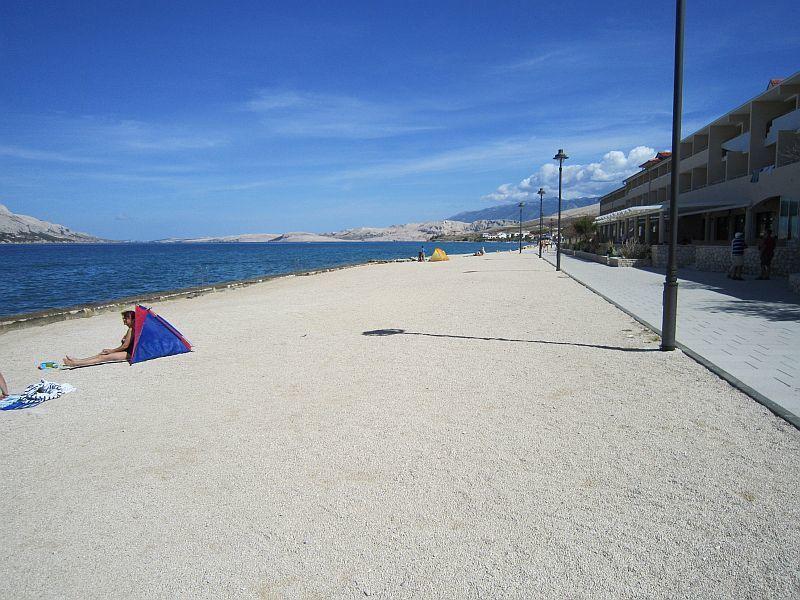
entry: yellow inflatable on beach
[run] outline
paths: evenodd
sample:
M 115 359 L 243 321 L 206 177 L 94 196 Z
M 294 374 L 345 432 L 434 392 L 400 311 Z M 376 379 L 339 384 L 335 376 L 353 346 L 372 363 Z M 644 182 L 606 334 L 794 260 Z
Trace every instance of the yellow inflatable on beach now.
M 430 262 L 448 261 L 449 259 L 445 251 L 439 248 L 436 248 L 430 259 Z

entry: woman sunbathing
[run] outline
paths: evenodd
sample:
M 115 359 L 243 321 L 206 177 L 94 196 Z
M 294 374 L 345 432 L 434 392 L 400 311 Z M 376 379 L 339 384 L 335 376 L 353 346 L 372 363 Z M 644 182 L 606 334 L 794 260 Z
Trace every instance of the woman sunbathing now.
M 134 331 L 135 311 L 123 311 L 122 314 L 123 323 L 128 327 L 128 329 L 119 346 L 112 349 L 104 349 L 97 355 L 81 359 L 74 359 L 68 356 L 63 359 L 64 366 L 73 367 L 79 367 L 95 365 L 110 362 L 129 360 L 133 349 L 135 336 Z

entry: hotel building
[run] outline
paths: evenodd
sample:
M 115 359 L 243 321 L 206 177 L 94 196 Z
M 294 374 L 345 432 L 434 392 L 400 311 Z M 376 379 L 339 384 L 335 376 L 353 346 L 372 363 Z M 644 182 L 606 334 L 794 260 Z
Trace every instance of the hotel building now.
M 680 165 L 678 207 L 678 239 L 682 244 L 705 245 L 726 245 L 737 231 L 744 232 L 747 243 L 751 245 L 770 227 L 778 239 L 779 247 L 800 239 L 800 72 L 782 80 L 772 80 L 764 92 L 686 137 L 680 142 Z M 596 220 L 601 240 L 622 241 L 633 238 L 640 242 L 653 245 L 668 242 L 671 157 L 670 152 L 662 152 L 640 166 L 642 170 L 626 179 L 623 186 L 602 197 L 600 203 L 600 215 Z

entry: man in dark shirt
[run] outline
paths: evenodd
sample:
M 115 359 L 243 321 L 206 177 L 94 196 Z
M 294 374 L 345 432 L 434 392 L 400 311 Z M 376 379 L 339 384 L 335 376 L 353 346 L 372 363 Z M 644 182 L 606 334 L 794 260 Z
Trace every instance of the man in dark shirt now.
M 771 269 L 771 262 L 773 258 L 776 244 L 775 240 L 772 236 L 772 231 L 767 229 L 763 238 L 759 242 L 759 247 L 761 267 L 761 274 L 757 279 L 766 280 L 770 279 Z

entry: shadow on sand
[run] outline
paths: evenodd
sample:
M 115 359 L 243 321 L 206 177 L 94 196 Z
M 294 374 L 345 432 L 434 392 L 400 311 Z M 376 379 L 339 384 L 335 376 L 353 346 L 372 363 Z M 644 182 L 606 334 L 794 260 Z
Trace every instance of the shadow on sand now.
M 396 335 L 411 335 L 431 337 L 488 341 L 492 341 L 554 345 L 570 346 L 629 352 L 659 352 L 658 348 L 632 348 L 594 344 L 588 344 L 573 342 L 563 342 L 544 340 L 530 340 L 495 337 L 465 336 L 461 335 L 440 334 L 419 332 L 412 332 L 401 329 L 394 328 L 392 329 L 381 329 L 361 332 L 365 336 L 376 336 L 378 337 Z

